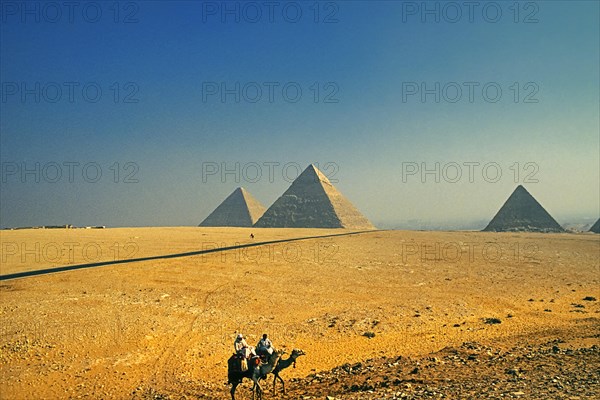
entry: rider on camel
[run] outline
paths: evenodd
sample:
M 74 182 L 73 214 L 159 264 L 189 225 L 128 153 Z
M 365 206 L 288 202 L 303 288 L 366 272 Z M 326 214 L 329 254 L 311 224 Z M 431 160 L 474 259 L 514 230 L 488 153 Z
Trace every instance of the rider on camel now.
M 272 355 L 273 351 L 274 351 L 271 340 L 269 339 L 267 333 L 263 334 L 262 338 L 258 343 L 256 347 L 257 349 L 256 351 L 258 355 L 262 357 L 263 356 L 268 357 L 266 356 Z
M 243 356 L 243 358 L 248 359 L 253 355 L 255 355 L 255 352 L 253 347 L 249 346 L 248 345 L 244 338 L 244 337 L 241 333 L 239 334 L 238 334 L 234 343 L 234 345 L 235 353 L 239 355 Z

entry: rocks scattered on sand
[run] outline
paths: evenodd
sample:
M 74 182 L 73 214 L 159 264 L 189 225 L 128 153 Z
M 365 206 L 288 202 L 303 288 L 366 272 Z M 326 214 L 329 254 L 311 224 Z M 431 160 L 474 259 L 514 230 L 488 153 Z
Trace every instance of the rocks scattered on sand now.
M 498 318 L 485 318 L 484 321 L 485 324 L 500 324 L 502 321 Z
M 171 398 L 169 395 L 162 393 L 155 389 L 151 387 L 138 386 L 132 393 L 132 399 L 155 400 L 170 400 Z
M 561 338 L 535 345 L 524 343 L 512 348 L 496 348 L 472 340 L 456 347 L 447 347 L 433 354 L 420 357 L 379 357 L 352 364 L 347 363 L 326 371 L 315 372 L 303 378 L 290 378 L 286 383 L 287 397 L 291 399 L 339 400 L 426 399 L 442 398 L 453 399 L 466 398 L 573 399 L 600 398 L 600 377 L 597 372 L 597 367 L 600 363 L 600 345 L 580 348 L 558 347 L 565 342 Z M 211 399 L 228 397 L 228 385 L 218 387 L 206 382 L 195 383 L 184 392 L 171 392 L 141 386 L 134 390 L 132 400 L 155 400 L 189 398 Z M 265 390 L 270 391 L 270 385 L 268 381 L 263 383 Z
M 562 349 L 556 345 L 562 340 L 555 340 L 539 346 L 525 345 L 507 350 L 496 349 L 476 342 L 466 342 L 458 348 L 447 347 L 432 355 L 415 359 L 402 357 L 392 358 L 386 357 L 368 360 L 362 363 L 344 365 L 300 379 L 293 379 L 294 387 L 288 392 L 291 399 L 309 395 L 316 399 L 333 398 L 337 400 L 382 399 L 482 398 L 572 398 L 593 398 L 600 394 L 600 380 L 596 366 L 600 364 L 600 347 L 596 345 L 588 348 Z

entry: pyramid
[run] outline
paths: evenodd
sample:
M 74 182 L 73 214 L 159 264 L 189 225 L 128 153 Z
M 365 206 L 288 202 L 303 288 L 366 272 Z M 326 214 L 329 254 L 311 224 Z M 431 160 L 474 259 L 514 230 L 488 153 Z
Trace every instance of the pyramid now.
M 483 231 L 494 231 L 498 232 L 511 231 L 540 232 L 564 232 L 564 230 L 552 217 L 533 197 L 523 186 L 519 185 L 504 204 L 487 226 Z
M 252 196 L 243 188 L 239 187 L 224 200 L 199 226 L 208 227 L 250 227 L 262 216 L 265 211 L 265 207 Z
M 600 233 L 600 217 L 596 222 L 590 229 L 589 231 L 595 233 Z
M 368 219 L 361 214 L 330 182 L 324 174 L 311 164 L 303 171 L 282 196 L 278 198 L 275 202 L 263 215 L 254 226 L 258 227 L 309 228 L 337 228 L 360 229 L 375 229 Z

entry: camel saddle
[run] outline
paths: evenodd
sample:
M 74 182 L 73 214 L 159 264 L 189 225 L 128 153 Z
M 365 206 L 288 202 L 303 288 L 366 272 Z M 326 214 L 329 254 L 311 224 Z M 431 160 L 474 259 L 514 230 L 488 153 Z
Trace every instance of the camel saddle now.
M 229 364 L 237 371 L 240 372 L 246 372 L 249 368 L 253 368 L 261 364 L 261 359 L 257 356 L 253 356 L 249 359 L 246 359 L 243 355 L 239 354 L 233 354 L 230 359 L 235 361 Z

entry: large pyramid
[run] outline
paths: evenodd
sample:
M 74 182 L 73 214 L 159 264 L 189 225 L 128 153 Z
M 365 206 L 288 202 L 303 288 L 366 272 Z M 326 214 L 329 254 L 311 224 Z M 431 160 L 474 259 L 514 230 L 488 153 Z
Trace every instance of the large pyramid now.
M 265 211 L 264 206 L 259 202 L 242 187 L 238 188 L 225 199 L 199 226 L 210 227 L 250 227 L 262 216 Z
M 255 225 L 256 227 L 331 228 L 366 229 L 376 228 L 333 186 L 324 174 L 311 164 L 303 171 L 287 190 L 263 215 Z
M 600 217 L 596 222 L 590 229 L 589 231 L 595 233 L 600 233 Z
M 511 231 L 542 232 L 563 232 L 564 230 L 553 218 L 533 197 L 523 186 L 519 185 L 504 204 L 485 229 L 483 231 L 498 231 L 496 232 Z

